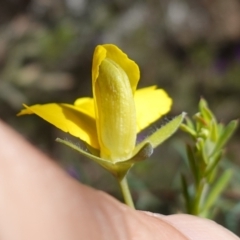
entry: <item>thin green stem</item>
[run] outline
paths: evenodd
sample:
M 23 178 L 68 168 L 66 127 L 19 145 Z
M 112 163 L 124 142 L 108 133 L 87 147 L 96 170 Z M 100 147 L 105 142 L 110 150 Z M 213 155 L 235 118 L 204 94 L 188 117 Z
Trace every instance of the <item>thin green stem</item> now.
M 193 207 L 192 210 L 192 214 L 197 215 L 197 217 L 200 213 L 200 205 L 202 198 L 202 192 L 204 187 L 204 183 L 203 180 L 201 180 L 196 188 L 195 198 L 192 206 Z
M 132 198 L 129 188 L 126 176 L 124 177 L 120 180 L 119 181 L 120 186 L 123 196 L 124 200 L 126 204 L 127 205 L 132 208 L 135 209 L 135 208 Z
M 201 180 L 196 188 L 195 197 L 192 204 L 192 208 L 190 213 L 194 215 L 201 216 L 208 214 L 208 212 L 203 212 L 203 206 L 205 205 L 206 197 L 208 193 L 208 190 L 209 186 L 206 180 L 207 179 L 201 179 Z

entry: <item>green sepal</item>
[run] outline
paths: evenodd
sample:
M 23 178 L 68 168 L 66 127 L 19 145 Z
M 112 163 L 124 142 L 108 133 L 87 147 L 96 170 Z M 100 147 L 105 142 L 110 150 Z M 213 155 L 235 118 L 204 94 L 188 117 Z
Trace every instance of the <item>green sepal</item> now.
M 134 156 L 146 143 L 150 143 L 153 148 L 157 147 L 159 145 L 166 140 L 173 134 L 175 133 L 180 126 L 184 119 L 186 115 L 186 113 L 184 112 L 182 113 L 170 121 L 155 132 L 151 135 L 145 139 L 136 146 L 134 150 Z
M 131 168 L 132 164 L 133 163 L 124 164 L 124 163 L 119 166 L 116 162 L 115 164 L 109 161 L 103 159 L 86 151 L 85 150 L 70 142 L 69 141 L 58 138 L 57 137 L 56 141 L 61 143 L 77 151 L 81 154 L 94 161 L 110 172 L 115 176 L 119 178 L 124 177 L 129 169 Z
M 98 149 L 96 149 L 91 146 L 85 142 L 84 143 L 86 146 L 89 152 L 94 155 L 98 157 L 100 157 L 100 150 Z
M 56 141 L 61 143 L 77 151 L 81 154 L 94 161 L 110 172 L 119 179 L 121 180 L 126 174 L 131 167 L 132 167 L 134 163 L 145 160 L 146 159 L 153 153 L 153 149 L 150 143 L 148 142 L 147 142 L 140 148 L 138 152 L 136 152 L 134 156 L 129 159 L 121 161 L 113 162 L 100 158 L 99 155 L 93 155 L 95 154 L 93 153 L 98 154 L 98 151 L 85 143 L 87 147 L 91 152 L 91 153 L 72 143 L 66 140 L 61 139 L 57 137 Z
M 145 142 L 145 143 L 141 149 L 140 147 L 140 149 L 137 153 L 135 149 L 134 148 L 134 153 L 133 151 L 134 156 L 128 160 L 127 161 L 129 162 L 136 163 L 144 160 L 148 158 L 152 155 L 153 151 L 153 148 L 150 142 Z

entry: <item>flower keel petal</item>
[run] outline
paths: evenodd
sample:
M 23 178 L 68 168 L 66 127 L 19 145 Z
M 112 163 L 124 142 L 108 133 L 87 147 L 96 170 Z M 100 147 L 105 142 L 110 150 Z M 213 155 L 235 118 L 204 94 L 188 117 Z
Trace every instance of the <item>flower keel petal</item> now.
M 110 59 L 105 58 L 99 68 L 99 76 L 94 87 L 97 116 L 97 124 L 98 136 L 102 158 L 110 160 L 115 162 L 124 159 L 128 159 L 131 155 L 135 145 L 136 137 L 136 117 L 134 100 L 128 77 L 119 65 Z

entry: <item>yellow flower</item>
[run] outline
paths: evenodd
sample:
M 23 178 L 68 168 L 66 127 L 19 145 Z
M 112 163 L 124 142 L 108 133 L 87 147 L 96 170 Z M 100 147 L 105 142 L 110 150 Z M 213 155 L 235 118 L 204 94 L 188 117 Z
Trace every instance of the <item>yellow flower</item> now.
M 157 89 L 153 86 L 137 90 L 136 89 L 140 76 L 138 65 L 133 61 L 115 45 L 105 44 L 96 47 L 93 58 L 92 75 L 93 98 L 80 98 L 75 101 L 73 105 L 62 103 L 52 103 L 41 105 L 28 106 L 24 104 L 25 108 L 17 115 L 31 114 L 35 114 L 52 124 L 63 131 L 81 139 L 94 149 L 100 152 L 98 157 L 105 161 L 113 163 L 122 162 L 132 158 L 136 153 L 135 149 L 137 132 L 138 133 L 170 110 L 172 101 L 163 89 Z

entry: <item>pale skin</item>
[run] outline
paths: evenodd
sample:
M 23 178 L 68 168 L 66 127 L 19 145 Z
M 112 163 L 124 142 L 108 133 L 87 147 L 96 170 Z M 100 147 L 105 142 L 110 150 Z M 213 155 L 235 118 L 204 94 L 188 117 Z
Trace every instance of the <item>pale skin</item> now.
M 0 240 L 26 240 L 30 239 L 39 240 L 114 240 L 172 240 L 199 239 L 237 240 L 239 238 L 229 231 L 212 221 L 192 216 L 181 214 L 166 216 L 149 213 L 133 210 L 103 192 L 95 190 L 76 181 L 69 176 L 52 160 L 33 147 L 14 131 L 0 121 Z

